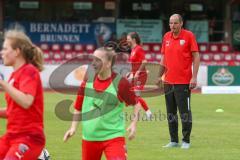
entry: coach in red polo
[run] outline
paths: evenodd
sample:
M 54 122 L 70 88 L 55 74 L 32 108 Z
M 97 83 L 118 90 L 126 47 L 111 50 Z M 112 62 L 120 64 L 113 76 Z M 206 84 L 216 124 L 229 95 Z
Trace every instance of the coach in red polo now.
M 188 149 L 190 146 L 190 135 L 192 127 L 192 116 L 191 112 L 190 101 L 191 89 L 195 88 L 197 83 L 197 75 L 200 61 L 197 42 L 193 33 L 187 30 L 182 28 L 183 22 L 181 15 L 177 14 L 173 14 L 170 18 L 169 22 L 170 30 L 171 30 L 164 35 L 162 45 L 161 51 L 163 55 L 161 62 L 160 77 L 164 74 L 164 78 L 165 86 L 164 84 L 165 97 L 167 112 L 169 130 L 171 141 L 163 147 L 176 147 L 180 146 L 179 144 L 178 131 L 178 120 L 177 109 L 178 109 L 182 124 L 182 132 L 183 136 L 182 141 L 181 148 Z

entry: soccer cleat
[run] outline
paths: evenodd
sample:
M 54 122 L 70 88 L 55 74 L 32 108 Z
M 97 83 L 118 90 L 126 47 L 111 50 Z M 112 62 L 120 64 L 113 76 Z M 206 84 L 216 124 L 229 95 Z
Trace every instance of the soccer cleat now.
M 181 147 L 183 149 L 189 149 L 190 147 L 190 143 L 187 143 L 183 141 Z
M 148 110 L 144 113 L 146 113 L 146 116 L 148 120 L 151 120 L 152 114 L 153 113 L 149 110 Z
M 37 160 L 50 160 L 50 155 L 48 151 L 46 150 L 48 149 L 43 149 L 40 155 Z
M 162 147 L 164 148 L 170 148 L 179 147 L 179 144 L 176 142 L 171 142 L 166 145 Z

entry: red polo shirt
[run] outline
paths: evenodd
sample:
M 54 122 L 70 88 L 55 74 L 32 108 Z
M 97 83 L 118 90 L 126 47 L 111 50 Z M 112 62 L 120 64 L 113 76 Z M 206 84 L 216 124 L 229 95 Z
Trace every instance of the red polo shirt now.
M 36 135 L 35 137 L 39 139 L 40 138 L 42 142 L 44 141 L 43 126 L 43 90 L 40 77 L 39 72 L 33 65 L 29 64 L 25 64 L 17 70 L 12 73 L 8 82 L 11 85 L 15 88 L 24 93 L 32 95 L 34 98 L 33 104 L 27 109 L 25 109 L 19 105 L 11 98 L 9 94 L 6 93 L 7 109 L 7 133 L 17 135 L 21 134 L 25 134 Z
M 182 29 L 178 37 L 176 38 L 173 37 L 172 32 L 168 32 L 164 35 L 162 45 L 161 51 L 164 55 L 164 64 L 166 68 L 165 77 L 165 81 L 171 84 L 189 84 L 190 81 L 192 77 L 192 52 L 198 52 L 198 47 L 194 34 L 188 30 Z

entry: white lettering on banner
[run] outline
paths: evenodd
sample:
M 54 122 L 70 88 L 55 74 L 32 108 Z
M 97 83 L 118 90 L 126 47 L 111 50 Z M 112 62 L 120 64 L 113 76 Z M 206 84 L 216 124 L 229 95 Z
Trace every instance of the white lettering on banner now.
M 30 23 L 30 32 L 33 33 L 37 32 L 38 33 L 77 33 L 89 33 L 90 24 L 62 24 L 44 23 Z
M 80 40 L 80 36 L 78 35 L 59 35 L 55 34 L 57 35 L 49 34 L 41 34 L 40 37 L 40 42 L 63 42 L 78 43 Z

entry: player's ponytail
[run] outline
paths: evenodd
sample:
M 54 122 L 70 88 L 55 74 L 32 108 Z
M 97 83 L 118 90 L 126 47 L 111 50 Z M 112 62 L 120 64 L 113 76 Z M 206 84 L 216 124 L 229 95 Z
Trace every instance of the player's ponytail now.
M 43 69 L 43 54 L 42 50 L 38 47 L 37 46 L 33 46 L 32 52 L 33 56 L 32 59 L 29 59 L 31 64 L 32 64 L 37 68 L 38 68 L 39 71 L 42 71 Z
M 132 32 L 128 33 L 128 35 L 129 36 L 133 39 L 135 39 L 136 43 L 136 44 L 141 45 L 141 40 L 139 34 L 136 32 Z
M 38 47 L 34 45 L 30 39 L 23 31 L 13 30 L 7 30 L 9 31 L 5 32 L 4 38 L 6 39 L 10 39 L 11 41 L 11 45 L 13 49 L 19 49 L 23 57 L 26 61 L 27 63 L 31 63 L 32 64 L 40 71 L 44 70 L 43 69 L 43 55 L 42 51 Z

